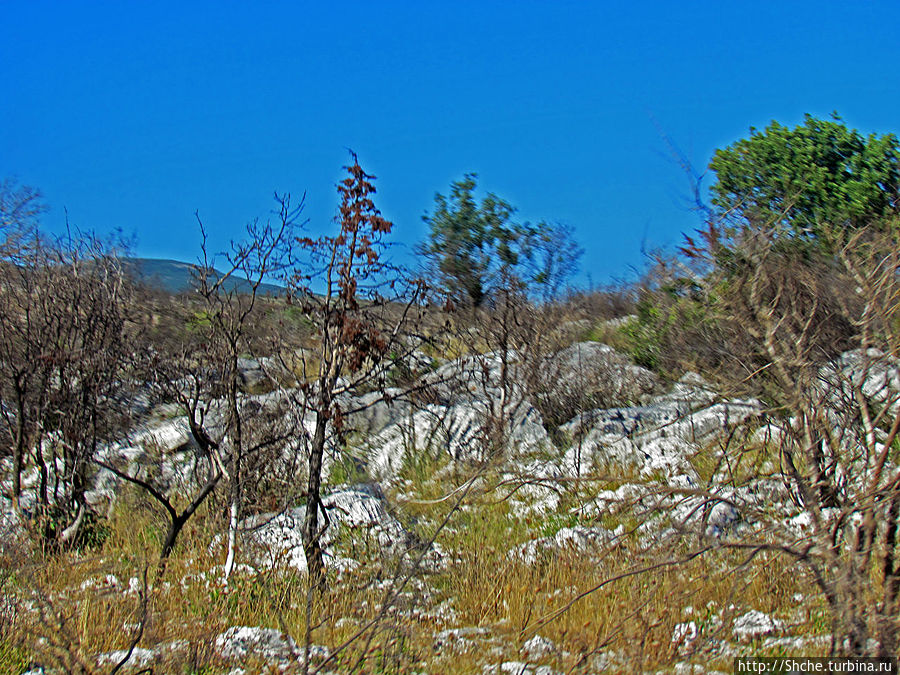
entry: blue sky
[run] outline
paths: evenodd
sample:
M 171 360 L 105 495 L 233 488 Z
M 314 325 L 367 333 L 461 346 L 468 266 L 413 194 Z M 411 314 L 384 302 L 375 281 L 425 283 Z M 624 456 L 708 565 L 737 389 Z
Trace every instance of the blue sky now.
M 117 227 L 136 237 L 136 255 L 194 260 L 199 252 L 198 211 L 210 231 L 213 249 L 223 249 L 249 219 L 267 217 L 275 190 L 307 195 L 306 215 L 315 234 L 330 230 L 337 203 L 335 186 L 352 147 L 366 170 L 378 176 L 377 204 L 395 224 L 395 240 L 412 245 L 426 234 L 421 216 L 432 208 L 434 195 L 468 172 L 479 173 L 479 185 L 518 206 L 520 220 L 553 220 L 571 225 L 586 252 L 579 281 L 599 283 L 630 276 L 643 265 L 641 247 L 673 246 L 699 222 L 686 206 L 689 184 L 667 150 L 664 134 L 701 170 L 715 151 L 774 119 L 793 126 L 808 112 L 822 117 L 837 109 L 849 125 L 867 133 L 899 132 L 900 3 L 888 2 L 442 2 L 247 3 L 15 2 L 0 0 L 0 173 L 41 188 L 51 209 L 44 220 L 51 229 L 63 226 L 66 210 L 72 224 L 104 232 Z

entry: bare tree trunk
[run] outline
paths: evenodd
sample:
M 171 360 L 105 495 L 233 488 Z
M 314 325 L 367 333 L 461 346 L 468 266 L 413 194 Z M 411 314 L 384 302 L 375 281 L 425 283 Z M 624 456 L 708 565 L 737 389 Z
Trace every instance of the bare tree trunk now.
M 67 545 L 72 543 L 77 536 L 83 523 L 88 507 L 82 502 L 78 504 L 76 515 L 72 523 L 61 532 L 58 537 L 58 543 L 62 545 Z
M 161 576 L 165 569 L 166 564 L 170 555 L 174 548 L 178 536 L 187 520 L 187 518 L 180 516 L 171 517 L 167 534 L 161 549 L 158 571 L 157 576 Z
M 239 495 L 235 495 L 233 491 L 229 511 L 229 523 L 227 541 L 227 554 L 224 566 L 224 576 L 227 582 L 234 567 L 236 552 L 236 545 L 238 522 L 238 505 Z
M 891 498 L 887 521 L 887 530 L 885 536 L 885 549 L 882 564 L 884 590 L 878 630 L 878 636 L 880 644 L 879 656 L 890 656 L 896 654 L 897 642 L 897 598 L 900 587 L 900 579 L 896 565 L 898 526 L 898 517 L 900 517 L 900 493 L 895 489 Z
M 231 360 L 231 381 L 229 385 L 229 402 L 231 421 L 229 433 L 231 444 L 232 463 L 231 470 L 231 481 L 227 554 L 224 569 L 224 578 L 228 580 L 235 564 L 237 544 L 237 533 L 240 514 L 241 490 L 241 466 L 243 443 L 240 413 L 238 406 L 237 393 L 237 354 L 236 349 L 232 349 Z
M 16 410 L 16 417 L 15 434 L 13 450 L 12 503 L 15 512 L 20 514 L 21 484 L 21 474 L 24 467 L 24 459 L 26 448 L 26 415 L 23 389 L 17 377 L 15 386 Z
M 36 515 L 39 514 L 38 524 L 43 527 L 42 536 L 46 539 L 50 537 L 49 523 L 46 520 L 48 516 L 49 506 L 49 499 L 48 486 L 49 478 L 47 466 L 44 460 L 43 453 L 41 445 L 42 441 L 39 437 L 34 446 L 35 458 L 39 471 L 39 482 L 38 497 L 36 505 Z
M 15 512 L 19 514 L 21 510 L 20 503 L 22 489 L 21 484 L 21 474 L 23 469 L 25 445 L 24 440 L 24 430 L 20 428 L 16 441 L 13 454 L 12 499 L 12 505 Z
M 87 482 L 85 459 L 78 456 L 84 452 L 83 448 L 77 447 L 71 449 L 72 474 L 70 503 L 67 509 L 68 513 L 75 512 L 72 521 L 57 535 L 57 543 L 61 545 L 68 545 L 74 542 L 78 535 L 84 522 L 88 509 L 84 495 Z
M 321 533 L 319 529 L 318 517 L 321 506 L 321 477 L 328 419 L 327 411 L 331 404 L 326 405 L 323 400 L 323 406 L 317 412 L 315 430 L 310 450 L 306 516 L 303 530 L 304 550 L 306 556 L 311 589 L 323 589 L 325 584 L 324 557 L 320 542 Z M 326 399 L 324 394 L 321 399 Z

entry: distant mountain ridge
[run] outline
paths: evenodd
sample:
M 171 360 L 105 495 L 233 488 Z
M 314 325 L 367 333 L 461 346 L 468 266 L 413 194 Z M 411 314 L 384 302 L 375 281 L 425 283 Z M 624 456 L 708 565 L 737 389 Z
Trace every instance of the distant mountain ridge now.
M 153 289 L 173 294 L 185 293 L 191 291 L 195 286 L 193 273 L 196 265 L 191 263 L 169 259 L 139 258 L 128 257 L 123 260 L 125 270 L 136 282 Z M 236 290 L 240 292 L 250 292 L 251 284 L 245 278 L 234 276 L 225 285 L 226 290 Z M 264 283 L 259 286 L 258 292 L 263 295 L 278 295 L 283 293 L 285 288 L 274 284 Z M 220 271 L 216 270 L 217 274 L 222 275 Z

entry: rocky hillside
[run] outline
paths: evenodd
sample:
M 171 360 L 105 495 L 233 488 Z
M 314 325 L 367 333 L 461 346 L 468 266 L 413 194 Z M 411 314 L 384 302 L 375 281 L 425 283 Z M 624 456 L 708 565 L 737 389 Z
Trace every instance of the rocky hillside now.
M 245 359 L 239 364 L 246 387 L 239 404 L 254 420 L 285 425 L 276 443 L 257 450 L 264 461 L 248 470 L 245 492 L 252 496 L 229 545 L 225 500 L 213 498 L 197 512 L 164 570 L 156 572 L 155 557 L 166 530 L 165 508 L 180 513 L 204 485 L 206 455 L 177 404 L 147 399 L 133 409 L 134 427 L 100 451 L 87 494 L 92 514 L 104 514 L 78 552 L 36 562 L 25 533 L 31 504 L 2 501 L 4 621 L 26 638 L 16 646 L 7 636 L 2 657 L 17 672 L 108 672 L 121 665 L 125 672 L 405 672 L 550 674 L 634 671 L 727 672 L 735 655 L 828 653 L 840 635 L 813 564 L 847 514 L 804 494 L 804 466 L 790 466 L 787 444 L 805 433 L 803 420 L 753 399 L 727 398 L 695 372 L 668 382 L 602 343 L 577 342 L 541 357 L 519 352 L 468 353 L 452 360 L 418 354 L 404 385 L 341 398 L 345 430 L 328 441 L 321 517 L 326 587 L 310 591 L 303 530 L 306 514 L 304 441 L 314 434 L 316 412 L 293 405 L 306 384 L 276 385 L 276 362 Z M 865 452 L 886 439 L 882 425 L 858 432 L 845 415 L 847 402 L 855 397 L 880 414 L 896 419 L 900 374 L 896 360 L 874 350 L 848 352 L 822 367 L 812 396 L 837 436 L 820 442 L 850 454 L 839 488 L 862 501 L 879 480 Z M 225 434 L 225 402 L 213 400 L 205 412 L 212 435 Z M 39 480 L 36 468 L 24 477 L 29 486 Z

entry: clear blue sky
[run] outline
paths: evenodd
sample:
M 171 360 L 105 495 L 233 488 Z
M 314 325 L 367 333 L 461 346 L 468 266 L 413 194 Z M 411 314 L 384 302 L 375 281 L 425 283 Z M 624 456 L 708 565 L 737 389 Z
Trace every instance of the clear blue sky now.
M 642 265 L 641 247 L 673 246 L 699 222 L 685 206 L 689 183 L 668 154 L 662 131 L 701 169 L 715 150 L 774 120 L 794 125 L 808 112 L 822 117 L 837 109 L 849 125 L 868 133 L 900 132 L 900 2 L 492 2 L 488 1 L 292 3 L 260 2 L 0 2 L 0 173 L 41 188 L 50 207 L 46 225 L 60 228 L 67 208 L 71 223 L 104 232 L 116 226 L 137 237 L 137 255 L 194 260 L 200 238 L 192 213 L 199 211 L 211 233 L 213 249 L 223 249 L 247 221 L 270 212 L 272 191 L 308 192 L 306 214 L 315 233 L 329 230 L 337 204 L 335 185 L 353 147 L 366 170 L 378 176 L 377 204 L 395 223 L 396 239 L 411 244 L 424 238 L 421 215 L 432 208 L 434 194 L 470 170 L 479 173 L 479 185 L 517 205 L 521 220 L 551 220 L 571 224 L 586 252 L 581 279 L 604 283 Z

